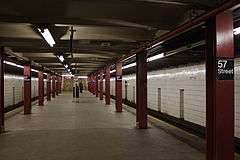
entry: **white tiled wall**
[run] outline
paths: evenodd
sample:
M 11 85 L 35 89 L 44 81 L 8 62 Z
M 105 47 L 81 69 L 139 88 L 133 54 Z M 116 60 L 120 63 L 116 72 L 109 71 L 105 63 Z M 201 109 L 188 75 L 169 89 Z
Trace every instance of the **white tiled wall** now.
M 23 99 L 23 76 L 19 76 L 7 74 L 5 74 L 4 77 L 4 107 L 10 106 L 11 105 L 16 104 L 22 101 Z M 38 96 L 38 78 L 32 78 L 31 84 L 32 86 L 32 97 L 37 96 Z
M 206 101 L 205 68 L 205 64 L 195 64 L 197 65 L 186 66 L 149 72 L 148 75 L 148 107 L 155 110 L 159 110 L 158 107 L 158 88 L 161 88 L 161 111 L 168 114 L 176 117 L 180 117 L 180 89 L 184 89 L 184 120 L 192 122 L 204 126 L 206 122 Z M 235 59 L 235 136 L 240 137 L 240 73 L 240 58 Z M 127 81 L 127 99 L 135 103 L 136 99 L 136 81 L 135 74 L 123 76 L 123 98 L 125 98 L 125 81 Z M 112 78 L 110 83 L 111 83 L 110 89 L 111 95 L 115 95 L 115 80 L 116 79 Z

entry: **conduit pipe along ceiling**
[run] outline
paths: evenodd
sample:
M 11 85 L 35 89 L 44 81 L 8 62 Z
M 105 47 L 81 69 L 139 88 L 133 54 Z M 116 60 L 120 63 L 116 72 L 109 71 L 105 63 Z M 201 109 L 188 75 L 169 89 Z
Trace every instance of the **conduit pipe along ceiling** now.
M 155 61 L 156 60 L 160 59 L 164 57 L 164 53 L 160 53 L 162 54 L 158 54 L 154 56 L 147 58 L 147 62 Z M 129 64 L 122 67 L 123 70 L 129 68 L 136 66 L 136 62 Z M 116 72 L 116 70 L 111 70 L 110 73 L 112 73 Z M 137 55 L 132 55 L 134 56 L 130 56 L 133 57 Z
M 47 28 L 43 29 L 38 28 L 38 30 L 41 34 L 47 43 L 52 47 L 56 44 L 54 39 L 50 32 Z
M 160 53 L 162 54 L 158 54 L 154 56 L 147 58 L 147 62 L 149 62 L 163 58 L 165 55 L 164 53 Z M 122 67 L 123 70 L 129 68 L 136 66 L 136 62 L 129 64 Z M 149 50 L 157 47 L 163 43 L 162 41 L 160 42 L 159 42 L 153 45 L 149 48 L 146 49 Z M 239 35 L 240 33 L 240 27 L 238 27 L 233 30 L 234 35 Z M 125 61 L 134 57 L 135 56 L 137 55 L 135 54 L 123 60 Z M 112 73 L 116 72 L 115 68 L 114 70 L 111 70 L 110 73 Z

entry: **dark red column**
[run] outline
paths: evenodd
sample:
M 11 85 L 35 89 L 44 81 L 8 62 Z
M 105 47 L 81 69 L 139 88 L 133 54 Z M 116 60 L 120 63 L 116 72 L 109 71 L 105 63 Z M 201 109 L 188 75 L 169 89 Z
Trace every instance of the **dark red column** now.
M 39 106 L 43 106 L 44 104 L 44 78 L 43 71 L 39 71 L 38 74 L 38 96 Z
M 116 102 L 115 100 L 116 110 L 118 112 L 122 112 L 122 62 L 117 62 L 116 65 L 116 77 L 115 84 L 115 88 Z
M 136 105 L 136 117 L 137 127 L 140 129 L 146 129 L 147 127 L 147 61 L 146 63 L 147 57 L 147 51 L 143 51 L 143 52 L 137 54 L 136 57 L 136 61 L 137 65 L 136 70 L 136 94 L 137 98 Z
M 56 88 L 55 76 L 53 74 L 52 79 L 52 98 L 55 98 L 56 89 L 55 86 Z
M 96 74 L 96 79 L 95 77 L 96 81 L 96 97 L 98 97 L 99 90 L 98 89 L 98 74 Z
M 49 74 L 47 74 L 47 101 L 50 101 L 51 99 L 51 75 Z
M 99 82 L 100 87 L 99 85 L 100 93 L 99 92 L 100 96 L 99 94 L 100 100 L 103 100 L 103 71 L 101 71 L 100 74 L 100 84 Z
M 234 48 L 233 25 L 233 18 L 231 12 L 224 12 L 211 19 L 207 23 L 207 29 L 206 64 L 206 96 L 207 106 L 206 110 L 207 114 L 206 121 L 207 130 L 206 134 L 207 142 L 207 160 L 234 160 Z
M 105 99 L 106 105 L 110 105 L 110 69 L 111 68 L 107 67 L 105 73 Z
M 4 60 L 4 51 L 3 53 L 4 48 L 2 46 L 0 54 L 0 133 L 4 132 L 5 128 L 4 130 L 4 62 L 3 64 Z
M 56 96 L 58 96 L 59 92 L 59 85 L 58 87 L 59 84 L 58 79 L 59 81 L 58 76 L 54 76 L 56 77 L 55 80 L 55 84 Z
M 62 76 L 59 76 L 59 94 L 63 93 L 62 92 Z
M 31 107 L 32 109 L 31 102 L 31 70 L 30 63 L 29 63 L 25 65 L 24 68 L 24 114 L 31 114 Z

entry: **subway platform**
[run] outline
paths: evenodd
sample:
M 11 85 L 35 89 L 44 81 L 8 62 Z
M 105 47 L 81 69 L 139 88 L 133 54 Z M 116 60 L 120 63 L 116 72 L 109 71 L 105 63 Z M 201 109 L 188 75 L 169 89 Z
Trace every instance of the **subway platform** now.
M 128 109 L 120 113 L 115 112 L 115 105 L 112 103 L 108 106 L 87 91 L 81 95 L 79 104 L 72 102 L 72 97 L 71 93 L 64 93 L 49 102 L 44 106 L 34 106 L 31 115 L 24 115 L 20 113 L 6 120 L 6 133 L 0 135 L 1 146 L 0 151 L 1 159 L 6 160 L 95 160 L 201 160 L 205 159 L 205 154 L 200 150 L 193 146 L 186 143 L 182 139 L 169 133 L 167 128 L 164 128 L 164 126 L 158 127 L 151 123 L 148 129 L 144 130 L 135 129 L 135 115 Z

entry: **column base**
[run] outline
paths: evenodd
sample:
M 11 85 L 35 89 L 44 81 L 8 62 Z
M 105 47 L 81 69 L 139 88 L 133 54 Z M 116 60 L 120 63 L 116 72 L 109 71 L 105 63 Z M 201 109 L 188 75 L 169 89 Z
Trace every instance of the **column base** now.
M 0 134 L 5 132 L 5 127 L 4 126 L 0 126 Z
M 139 122 L 136 122 L 136 128 L 139 129 L 148 129 L 148 126 L 147 125 L 141 126 L 140 126 Z

